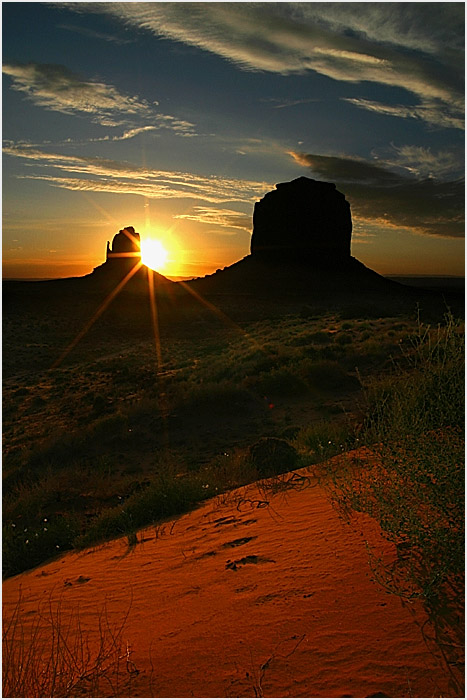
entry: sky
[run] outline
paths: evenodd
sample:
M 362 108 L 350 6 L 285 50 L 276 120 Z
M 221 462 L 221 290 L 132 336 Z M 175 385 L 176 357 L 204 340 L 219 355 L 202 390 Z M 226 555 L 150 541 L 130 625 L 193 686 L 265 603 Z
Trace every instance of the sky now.
M 2 2 L 3 55 L 3 277 L 46 278 L 86 275 L 105 260 L 106 243 L 123 227 L 131 225 L 145 238 L 157 238 L 169 253 L 162 273 L 172 278 L 201 276 L 233 263 L 249 254 L 254 204 L 277 184 L 303 176 L 334 183 L 350 202 L 353 222 L 352 255 L 381 274 L 464 275 L 464 3 L 402 2 L 334 3 L 136 2 Z

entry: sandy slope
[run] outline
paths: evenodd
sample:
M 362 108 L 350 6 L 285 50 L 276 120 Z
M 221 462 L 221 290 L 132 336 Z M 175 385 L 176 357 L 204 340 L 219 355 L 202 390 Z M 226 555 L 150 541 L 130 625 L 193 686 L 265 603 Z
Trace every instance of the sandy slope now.
M 91 631 L 97 627 L 98 612 L 106 605 L 108 619 L 115 628 L 130 607 L 123 640 L 131 642 L 131 658 L 139 672 L 131 675 L 131 688 L 123 694 L 142 697 L 371 697 L 454 697 L 449 668 L 434 640 L 434 632 L 420 604 L 403 605 L 398 597 L 389 594 L 372 579 L 365 542 L 389 560 L 395 555 L 392 546 L 382 539 L 376 523 L 364 516 L 350 526 L 340 520 L 326 493 L 307 470 L 300 471 L 301 480 L 287 474 L 290 489 L 273 492 L 254 485 L 215 500 L 157 530 L 150 528 L 139 534 L 140 542 L 132 549 L 124 538 L 92 551 L 71 555 L 6 581 L 3 587 L 5 615 L 10 615 L 21 588 L 24 619 L 32 619 L 44 602 L 61 600 L 63 609 L 79 606 L 82 629 Z

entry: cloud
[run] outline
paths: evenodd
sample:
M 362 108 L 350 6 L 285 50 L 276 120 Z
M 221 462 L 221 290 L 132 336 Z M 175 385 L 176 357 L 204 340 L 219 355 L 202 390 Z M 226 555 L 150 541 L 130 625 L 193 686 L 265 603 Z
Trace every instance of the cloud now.
M 287 98 L 281 99 L 279 98 L 268 98 L 261 101 L 272 103 L 272 108 L 277 109 L 286 108 L 309 103 L 322 101 L 318 98 L 299 99 Z
M 246 70 L 264 71 L 286 74 L 312 71 L 336 80 L 351 83 L 371 82 L 403 89 L 417 96 L 423 104 L 429 103 L 436 112 L 443 111 L 454 120 L 462 118 L 464 81 L 463 34 L 464 18 L 461 3 L 287 3 L 145 3 L 117 2 L 81 4 L 67 2 L 67 8 L 82 12 L 106 13 L 121 20 L 128 27 L 134 27 L 214 53 Z M 433 113 L 427 114 L 433 120 Z
M 75 25 L 67 24 L 62 24 L 57 27 L 77 34 L 99 41 L 105 41 L 122 45 L 134 43 L 134 40 L 118 36 L 96 31 L 92 29 Z
M 148 116 L 151 110 L 147 102 L 136 97 L 122 95 L 112 86 L 101 82 L 83 79 L 62 65 L 30 63 L 26 64 L 8 64 L 3 66 L 3 72 L 12 78 L 12 89 L 26 94 L 28 98 L 37 105 L 46 109 L 67 114 L 81 113 L 95 115 L 99 118 L 111 117 L 117 113 L 128 115 Z
M 130 138 L 143 130 L 156 129 L 168 129 L 182 136 L 195 136 L 194 124 L 176 117 L 156 112 L 152 105 L 136 96 L 123 95 L 115 87 L 96 80 L 89 80 L 82 78 L 62 65 L 30 63 L 26 64 L 5 64 L 2 71 L 12 79 L 12 89 L 25 94 L 37 107 L 70 115 L 88 115 L 96 122 L 103 126 L 115 127 L 127 124 L 129 120 L 142 119 L 152 122 L 149 126 L 134 126 L 132 136 L 124 136 L 120 138 Z
M 169 115 L 162 115 L 160 114 L 155 116 L 154 120 L 154 124 L 141 127 L 132 128 L 126 131 L 121 136 L 104 137 L 96 140 L 107 140 L 118 141 L 131 139 L 143 133 L 151 131 L 157 131 L 163 129 L 168 129 L 174 132 L 178 135 L 186 137 L 193 137 L 197 135 L 194 130 L 195 125 L 187 121 L 181 120 L 178 119 Z
M 429 178 L 441 180 L 449 180 L 462 177 L 465 166 L 464 154 L 457 149 L 455 151 L 445 150 L 441 150 L 435 153 L 429 148 L 411 145 L 398 146 L 392 145 L 392 154 L 386 155 L 385 159 L 386 165 L 404 169 L 409 173 L 421 178 Z
M 310 169 L 313 175 L 333 181 L 346 196 L 351 205 L 353 218 L 358 222 L 377 223 L 386 227 L 403 228 L 418 234 L 455 238 L 464 237 L 464 180 L 440 180 L 426 177 L 421 180 L 407 174 L 399 174 L 389 169 L 387 165 L 370 163 L 357 158 L 329 156 L 291 152 L 290 154 L 296 162 Z M 413 158 L 415 152 L 405 151 L 406 161 L 410 154 Z M 421 150 L 426 162 L 428 151 Z
M 341 98 L 342 100 L 352 104 L 357 107 L 386 116 L 390 116 L 404 119 L 409 118 L 423 121 L 435 127 L 464 129 L 464 120 L 461 114 L 450 114 L 443 109 L 443 105 L 439 102 L 426 100 L 417 105 L 406 105 L 394 104 L 390 105 L 362 98 Z
M 150 131 L 156 130 L 158 128 L 155 126 L 145 126 L 143 127 L 138 127 L 130 129 L 126 131 L 120 136 L 114 136 L 110 139 L 113 141 L 118 141 L 131 139 L 140 134 Z M 104 138 L 109 141 L 110 137 L 105 137 Z M 103 140 L 102 138 L 97 140 Z
M 248 216 L 243 213 L 226 209 L 220 209 L 208 207 L 195 206 L 190 214 L 183 214 L 177 215 L 173 218 L 191 220 L 200 223 L 219 226 L 227 228 L 232 228 L 244 230 L 250 232 L 252 227 L 252 220 L 251 215 Z
M 464 23 L 464 8 L 455 3 L 389 3 L 338 3 L 316 2 L 300 4 L 297 11 L 307 17 L 309 21 L 315 21 L 337 32 L 347 32 L 379 43 L 383 42 L 406 49 L 432 54 L 446 54 L 446 61 L 451 52 L 464 49 L 463 27 Z M 443 12 L 443 22 L 440 21 L 440 12 Z
M 4 155 L 10 156 L 34 163 L 38 167 L 65 172 L 66 177 L 37 173 L 19 176 L 22 179 L 43 180 L 54 186 L 66 189 L 106 192 L 112 192 L 120 194 L 136 194 L 152 198 L 192 198 L 214 203 L 233 201 L 250 203 L 271 189 L 271 184 L 211 176 L 208 177 L 186 172 L 160 171 L 136 166 L 130 163 L 95 157 L 88 157 L 44 152 L 38 149 L 9 144 L 4 149 Z M 70 174 L 76 174 L 81 177 L 70 177 Z

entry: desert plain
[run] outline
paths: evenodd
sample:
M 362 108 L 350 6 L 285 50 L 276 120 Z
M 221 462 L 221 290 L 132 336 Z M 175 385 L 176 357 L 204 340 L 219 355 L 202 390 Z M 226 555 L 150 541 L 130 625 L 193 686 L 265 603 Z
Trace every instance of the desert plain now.
M 97 315 L 103 290 L 84 288 L 80 279 L 47 283 L 5 283 L 4 340 L 4 696 L 19 697 L 462 697 L 462 482 L 461 388 L 463 324 L 457 311 L 446 310 L 446 298 L 432 292 L 393 300 L 344 299 L 340 304 L 293 297 L 275 299 L 236 295 L 156 296 L 158 316 L 138 288 L 122 293 Z

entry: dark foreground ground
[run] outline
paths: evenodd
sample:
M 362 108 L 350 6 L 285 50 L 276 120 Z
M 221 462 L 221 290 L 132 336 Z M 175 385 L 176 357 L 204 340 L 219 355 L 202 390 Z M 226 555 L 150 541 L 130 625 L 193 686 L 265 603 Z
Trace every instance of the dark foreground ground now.
M 155 303 L 151 304 L 146 283 L 140 280 L 109 301 L 114 284 L 90 283 L 88 277 L 61 281 L 4 283 L 3 336 L 4 539 L 6 576 L 45 560 L 59 548 L 68 549 L 91 530 L 102 515 L 143 494 L 162 474 L 215 474 L 220 490 L 259 478 L 262 466 L 248 458 L 254 445 L 263 438 L 278 438 L 290 448 L 290 468 L 325 458 L 343 449 L 350 426 L 358 425 L 366 389 L 374 381 L 390 373 L 411 343 L 421 321 L 436 326 L 450 308 L 456 317 L 463 313 L 463 295 L 447 286 L 435 292 L 395 285 L 384 292 L 346 294 L 342 288 L 326 295 L 285 293 L 279 289 L 245 294 L 200 281 L 192 285 L 156 284 Z M 112 528 L 97 532 L 95 538 L 117 535 Z

